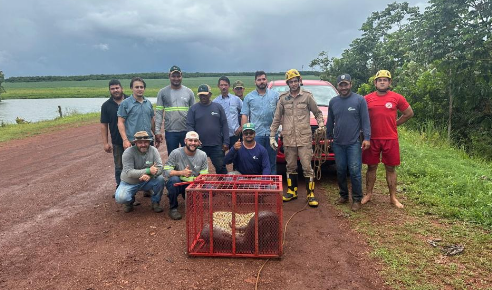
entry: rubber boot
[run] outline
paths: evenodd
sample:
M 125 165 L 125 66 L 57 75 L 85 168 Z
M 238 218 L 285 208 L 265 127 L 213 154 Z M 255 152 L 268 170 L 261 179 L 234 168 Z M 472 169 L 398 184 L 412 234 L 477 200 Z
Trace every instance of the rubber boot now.
M 298 180 L 298 175 L 297 173 L 295 174 L 287 174 L 287 181 L 288 189 L 286 193 L 282 197 L 284 202 L 287 202 L 297 198 Z
M 305 179 L 306 184 L 307 200 L 309 206 L 312 207 L 317 207 L 319 203 L 318 202 L 315 198 L 314 195 L 314 186 L 315 188 L 314 178 L 312 177 L 306 177 Z

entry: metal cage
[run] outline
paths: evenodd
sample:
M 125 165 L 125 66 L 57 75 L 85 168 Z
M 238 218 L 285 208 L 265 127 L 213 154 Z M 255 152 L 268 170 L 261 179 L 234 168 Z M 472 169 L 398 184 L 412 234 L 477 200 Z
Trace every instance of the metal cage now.
M 198 176 L 186 189 L 186 216 L 187 248 L 189 256 L 257 257 L 266 258 L 281 257 L 282 251 L 282 175 L 229 175 L 207 174 Z

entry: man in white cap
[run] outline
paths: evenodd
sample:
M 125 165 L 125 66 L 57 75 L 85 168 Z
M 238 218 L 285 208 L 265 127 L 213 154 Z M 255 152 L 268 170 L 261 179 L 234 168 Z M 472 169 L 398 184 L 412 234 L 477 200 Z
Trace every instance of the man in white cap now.
M 189 131 L 186 135 L 184 141 L 185 146 L 176 149 L 171 152 L 167 161 L 164 166 L 165 175 L 168 179 L 166 183 L 166 187 L 168 191 L 168 195 L 170 206 L 169 216 L 174 220 L 180 220 L 182 217 L 178 210 L 178 201 L 177 199 L 180 193 L 185 198 L 185 190 L 188 184 L 176 186 L 173 184 L 184 182 L 192 182 L 199 174 L 208 174 L 208 162 L 206 153 L 197 148 L 201 144 L 198 133 L 194 131 Z
M 162 161 L 159 152 L 155 147 L 150 145 L 152 139 L 146 131 L 140 131 L 134 134 L 134 138 L 135 146 L 130 147 L 123 152 L 123 168 L 120 185 L 117 189 L 115 195 L 116 203 L 124 203 L 124 211 L 127 213 L 133 211 L 133 205 L 137 191 L 141 190 L 146 191 L 152 190 L 153 193 L 151 197 L 153 212 L 161 212 L 164 210 L 159 206 L 164 186 L 164 179 L 162 175 Z

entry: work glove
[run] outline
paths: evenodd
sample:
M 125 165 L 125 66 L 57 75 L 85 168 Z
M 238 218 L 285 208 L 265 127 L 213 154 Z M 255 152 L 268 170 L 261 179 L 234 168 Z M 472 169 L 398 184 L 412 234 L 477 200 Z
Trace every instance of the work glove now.
M 275 137 L 270 137 L 270 145 L 272 149 L 276 151 L 278 147 L 278 145 L 275 139 Z

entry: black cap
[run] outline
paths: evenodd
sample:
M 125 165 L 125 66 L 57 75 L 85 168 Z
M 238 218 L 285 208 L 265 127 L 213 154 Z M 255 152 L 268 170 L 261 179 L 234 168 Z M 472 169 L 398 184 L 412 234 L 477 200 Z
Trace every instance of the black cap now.
M 351 81 L 351 76 L 348 74 L 343 74 L 339 76 L 338 75 L 337 81 L 337 85 L 341 83 L 342 82 L 346 82 L 350 83 Z

